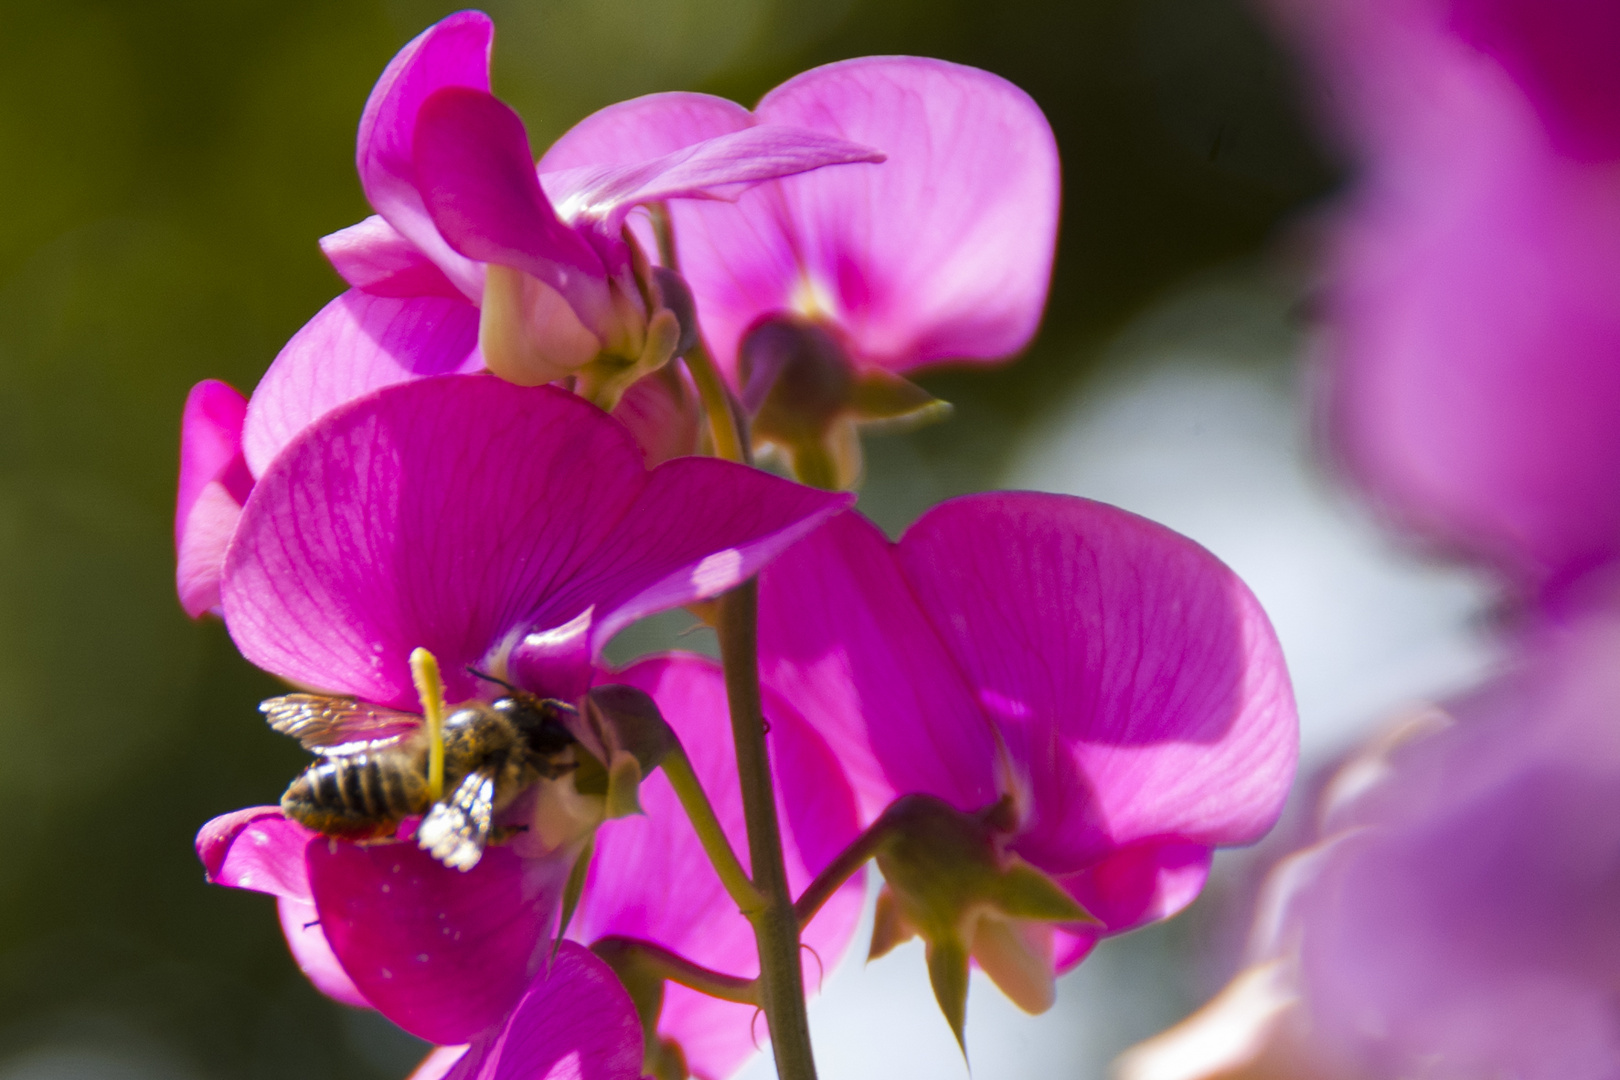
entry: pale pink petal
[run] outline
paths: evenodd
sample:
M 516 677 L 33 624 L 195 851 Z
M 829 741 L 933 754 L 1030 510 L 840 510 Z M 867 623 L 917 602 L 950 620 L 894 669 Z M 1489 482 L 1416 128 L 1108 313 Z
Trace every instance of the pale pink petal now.
M 586 217 L 602 221 L 607 229 L 616 229 L 630 209 L 643 203 L 684 198 L 733 200 L 754 184 L 838 164 L 881 162 L 883 154 L 832 135 L 778 125 L 761 125 L 718 136 L 659 157 L 629 164 L 589 166 L 541 176 L 545 190 L 568 220 Z
M 323 253 L 348 284 L 379 296 L 439 296 L 465 300 L 464 295 L 422 251 L 379 216 L 373 215 L 354 225 L 323 237 L 320 242 Z
M 929 512 L 906 533 L 896 552 L 915 597 L 950 648 L 980 709 L 993 718 L 1033 798 L 1016 849 L 1042 869 L 1059 874 L 1081 869 L 1117 849 L 1149 841 L 1208 846 L 1254 842 L 1275 823 L 1291 782 L 1297 754 L 1297 718 L 1280 647 L 1260 606 L 1236 575 L 1196 543 L 1142 518 L 1090 500 L 1030 493 L 1001 493 L 956 499 Z
M 243 418 L 247 403 L 237 391 L 222 382 L 207 380 L 196 385 L 188 396 L 182 419 L 181 454 L 175 524 L 177 559 L 177 588 L 183 609 L 194 618 L 219 607 L 219 584 L 229 542 L 252 484 L 242 452 Z
M 558 139 L 539 161 L 538 172 L 544 175 L 583 168 L 634 164 L 666 155 L 712 138 L 748 128 L 756 122 L 749 111 L 728 99 L 690 92 L 670 92 L 647 95 L 605 107 L 577 123 Z
M 355 986 L 333 953 L 321 928 L 317 911 L 313 904 L 284 897 L 278 897 L 277 911 L 288 946 L 299 968 L 320 992 L 341 1003 L 361 1008 L 371 1008 L 371 1004 Z
M 467 1054 L 469 1047 L 464 1045 L 435 1047 L 410 1075 L 406 1080 L 443 1080 L 460 1060 Z
M 645 815 L 608 822 L 599 832 L 597 853 L 573 934 L 587 943 L 611 934 L 650 940 L 716 970 L 749 978 L 758 970 L 752 929 L 722 886 L 666 779 L 660 772 L 645 780 L 640 794 Z M 825 740 L 779 696 L 767 692 L 766 713 L 790 889 L 797 894 L 858 834 L 859 824 L 854 796 Z M 603 678 L 639 687 L 651 694 L 682 741 L 739 858 L 748 866 L 747 843 L 722 671 L 712 660 L 692 656 L 671 655 L 647 660 Z M 730 1076 L 755 1051 L 756 1010 L 669 985 L 658 1030 L 680 1044 L 693 1071 L 704 1076 Z M 802 938 L 821 963 L 806 952 L 804 977 L 811 992 L 840 959 L 859 919 L 864 884 L 858 874 L 825 906 Z
M 464 1043 L 498 1023 L 518 1000 L 545 962 L 569 860 L 522 860 L 507 847 L 491 847 L 469 872 L 447 868 L 409 842 L 364 846 L 316 838 L 307 849 L 310 882 L 324 937 L 361 994 L 388 1018 L 419 1037 L 443 1044 Z
M 572 228 L 560 220 L 540 186 L 523 123 L 513 110 L 488 93 L 454 88 L 437 91 L 421 108 L 415 136 L 415 165 L 425 203 L 440 234 L 461 254 L 474 260 L 517 268 L 553 288 L 568 301 L 587 328 L 602 327 L 608 318 L 605 267 L 593 248 Z
M 450 248 L 436 230 L 424 204 L 414 165 L 414 140 L 418 114 L 425 100 L 443 87 L 465 87 L 486 92 L 489 87 L 489 59 L 494 26 L 483 12 L 465 11 L 447 17 L 414 39 L 390 62 L 369 97 L 361 119 L 357 143 L 357 167 L 365 196 L 382 218 L 432 260 L 463 293 L 475 301 L 481 293 L 482 269 Z
M 942 61 L 904 57 L 879 57 L 840 62 L 802 74 L 765 96 L 755 113 L 760 122 L 823 131 L 886 154 L 881 166 L 822 169 L 744 194 L 734 208 L 685 203 L 674 208 L 682 271 L 692 285 L 707 339 L 723 367 L 732 369 L 740 335 L 760 316 L 781 311 L 822 314 L 843 330 L 859 361 L 900 371 L 945 360 L 999 361 L 1022 349 L 1033 335 L 1045 303 L 1055 242 L 1059 197 L 1059 169 L 1055 142 L 1043 115 L 1028 95 L 996 75 Z
M 244 512 L 222 587 L 227 624 L 242 653 L 255 664 L 299 684 L 355 694 L 377 703 L 415 709 L 416 695 L 406 661 L 412 649 L 424 646 L 438 657 L 451 701 L 466 699 L 478 689 L 463 668 L 485 660 L 510 634 L 565 623 L 595 600 L 589 595 L 548 623 L 536 617 L 596 553 L 647 483 L 640 450 L 621 426 L 575 395 L 553 387 L 520 388 L 488 376 L 438 376 L 386 388 L 322 418 L 275 458 Z
M 575 610 L 589 603 L 597 604 L 592 639 L 598 651 L 616 632 L 634 620 L 656 612 L 716 596 L 757 573 L 768 562 L 854 500 L 849 494 L 827 492 L 784 481 L 761 471 L 712 458 L 684 457 L 669 461 L 650 472 L 646 486 L 617 529 L 559 598 L 553 610 Z
M 871 822 L 899 793 L 932 793 L 966 810 L 980 810 L 997 800 L 994 733 L 937 632 L 928 622 L 896 564 L 889 542 L 875 526 L 854 512 L 842 514 L 783 555 L 762 575 L 759 631 L 762 680 L 798 710 L 834 746 L 860 801 L 864 821 Z
M 382 387 L 432 375 L 481 370 L 484 361 L 477 349 L 478 310 L 460 298 L 427 297 L 387 298 L 352 288 L 329 303 L 288 342 L 266 373 L 249 402 L 242 440 L 248 466 L 256 477 L 263 474 L 276 454 L 298 433 L 331 410 Z
M 607 965 L 580 946 L 565 941 L 552 964 L 533 981 L 503 1026 L 473 1044 L 448 1074 L 449 1080 L 639 1080 L 643 1055 L 643 1038 L 632 1000 Z
M 311 895 L 305 860 L 305 848 L 315 834 L 303 826 L 284 817 L 279 807 L 253 807 L 212 819 L 199 833 L 196 840 L 196 849 L 211 883 L 262 892 L 298 902 L 308 902 Z

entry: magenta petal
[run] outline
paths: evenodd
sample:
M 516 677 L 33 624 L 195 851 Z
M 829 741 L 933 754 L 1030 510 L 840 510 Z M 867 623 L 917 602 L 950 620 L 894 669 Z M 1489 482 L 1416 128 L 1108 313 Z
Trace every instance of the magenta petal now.
M 827 132 L 886 154 L 879 167 L 826 169 L 782 181 L 743 197 L 735 209 L 690 204 L 673 209 L 682 247 L 682 270 L 694 289 L 707 338 L 723 366 L 733 366 L 738 338 L 759 315 L 814 306 L 844 331 L 861 360 L 900 371 L 947 359 L 1001 360 L 1028 344 L 1044 306 L 1055 243 L 1060 181 L 1055 141 L 1043 115 L 1027 94 L 994 74 L 937 60 L 891 57 L 844 61 L 801 74 L 765 96 L 755 112 L 760 122 Z
M 277 901 L 278 914 L 286 941 L 298 967 L 320 992 L 341 1003 L 362 1008 L 371 1008 L 371 1004 L 355 986 L 336 958 L 321 928 L 317 911 L 312 903 L 281 897 Z
M 761 579 L 760 658 L 763 681 L 796 707 L 836 749 L 861 802 L 864 821 L 872 821 L 899 793 L 932 793 L 966 810 L 978 810 L 997 800 L 994 735 L 946 648 L 918 605 L 897 566 L 888 540 L 866 519 L 851 511 L 836 518 L 774 562 Z
M 1154 523 L 1100 503 L 1051 494 L 1009 493 L 960 498 L 931 510 L 906 533 L 896 552 L 914 594 L 958 662 L 978 706 L 993 718 L 1034 799 L 1017 850 L 1055 874 L 1081 868 L 1116 848 L 1158 838 L 1205 846 L 1253 842 L 1274 824 L 1291 782 L 1297 753 L 1297 720 L 1280 646 L 1259 604 L 1235 574 L 1197 544 Z
M 439 91 L 424 103 L 417 123 L 414 160 L 425 203 L 441 235 L 460 253 L 475 260 L 518 268 L 563 294 L 588 328 L 601 326 L 607 317 L 604 264 L 589 244 L 558 218 L 539 183 L 522 120 L 509 107 L 487 93 L 453 88 Z
M 472 1045 L 448 1075 L 451 1080 L 639 1080 L 643 1055 L 643 1037 L 633 1003 L 608 966 L 584 948 L 565 941 L 549 969 L 536 978 L 519 1001 L 505 1025 Z
M 478 310 L 463 300 L 437 297 L 391 298 L 351 289 L 329 303 L 287 343 L 264 376 L 249 402 L 242 440 L 247 462 L 254 475 L 262 475 L 281 448 L 308 425 L 339 406 L 382 387 L 431 375 L 481 370 L 484 361 L 477 349 Z
M 316 838 L 307 847 L 310 881 L 325 938 L 362 995 L 390 1019 L 415 1035 L 444 1045 L 466 1042 L 500 1021 L 545 962 L 563 883 L 569 870 L 568 860 L 523 860 L 506 847 L 490 848 L 470 872 L 445 868 L 410 842 L 365 846 Z
M 591 636 L 597 651 L 620 629 L 645 615 L 715 596 L 757 573 L 765 564 L 854 500 L 849 494 L 821 491 L 785 481 L 748 467 L 709 458 L 686 457 L 668 461 L 650 473 L 646 487 L 610 540 L 602 546 L 566 593 L 563 606 L 593 602 L 598 606 Z
M 591 166 L 542 176 L 547 193 L 571 220 L 584 215 L 605 221 L 609 228 L 616 228 L 630 208 L 643 203 L 680 198 L 710 198 L 733 199 L 754 184 L 838 164 L 882 161 L 883 154 L 829 134 L 775 125 L 763 125 L 721 135 L 656 158 L 631 164 Z
M 323 237 L 320 242 L 323 253 L 348 284 L 379 296 L 439 296 L 465 300 L 464 295 L 422 251 L 379 216 L 373 215 L 354 225 Z
M 476 300 L 481 290 L 481 270 L 450 248 L 436 230 L 424 204 L 413 164 L 416 119 L 424 101 L 442 87 L 465 87 L 486 92 L 489 87 L 489 58 L 493 35 L 492 21 L 480 11 L 465 11 L 447 17 L 414 39 L 391 61 L 371 93 L 361 119 L 357 143 L 357 169 L 368 201 L 389 224 L 429 257 L 464 294 Z
M 753 932 L 717 878 L 666 779 L 660 772 L 645 780 L 640 797 L 646 815 L 606 823 L 599 833 L 597 854 L 573 933 L 585 941 L 618 934 L 653 941 L 717 970 L 748 977 L 758 972 Z M 826 742 L 782 698 L 767 694 L 766 707 L 790 888 L 797 894 L 857 835 L 859 828 L 855 798 Z M 747 844 L 722 672 L 712 660 L 692 656 L 672 655 L 649 659 L 606 678 L 636 686 L 651 694 L 681 739 L 733 845 L 747 866 Z M 701 1076 L 730 1076 L 755 1051 L 755 1010 L 670 985 L 658 1030 L 679 1042 L 692 1069 Z M 859 916 L 864 884 L 857 876 L 832 899 L 806 931 L 804 941 L 829 971 L 849 943 Z M 804 979 L 813 991 L 822 972 L 807 953 Z
M 303 826 L 284 817 L 279 807 L 253 807 L 215 818 L 203 827 L 196 838 L 196 849 L 211 883 L 252 890 L 306 903 L 311 895 L 305 860 L 305 846 L 315 834 Z
M 182 419 L 181 454 L 175 524 L 178 592 L 185 612 L 195 618 L 219 606 L 219 584 L 227 547 L 252 484 L 242 453 L 242 435 L 246 400 L 234 388 L 213 379 L 196 384 L 188 396 Z
M 550 624 L 537 617 L 600 549 L 647 482 L 640 450 L 621 426 L 575 395 L 553 387 L 520 388 L 488 376 L 433 377 L 386 388 L 322 418 L 278 455 L 245 508 L 222 587 L 227 625 L 247 659 L 291 681 L 398 707 L 417 707 L 407 661 L 412 648 L 427 647 L 438 657 L 451 701 L 471 697 L 475 689 L 463 666 L 481 662 L 511 634 L 565 622 L 595 601 L 588 593 Z

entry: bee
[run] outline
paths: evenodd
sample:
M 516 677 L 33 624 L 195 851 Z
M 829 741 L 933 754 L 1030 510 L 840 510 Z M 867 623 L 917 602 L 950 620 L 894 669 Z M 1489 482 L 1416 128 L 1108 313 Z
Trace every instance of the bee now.
M 320 757 L 294 779 L 280 801 L 284 815 L 328 836 L 356 840 L 378 839 L 392 835 L 405 817 L 424 815 L 415 835 L 419 845 L 444 865 L 464 871 L 473 869 L 495 832 L 493 818 L 527 788 L 542 779 L 557 779 L 575 768 L 574 738 L 562 718 L 575 710 L 561 701 L 536 697 L 501 682 L 508 692 L 493 702 L 471 701 L 453 708 L 444 719 L 444 795 L 435 802 L 429 784 L 430 735 L 421 715 L 330 695 L 299 693 L 270 698 L 259 705 L 273 730 L 292 737 Z

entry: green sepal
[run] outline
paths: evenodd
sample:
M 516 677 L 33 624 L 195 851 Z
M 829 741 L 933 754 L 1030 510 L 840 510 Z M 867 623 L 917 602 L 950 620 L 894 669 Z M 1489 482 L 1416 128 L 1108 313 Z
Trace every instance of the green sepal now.
M 638 795 L 641 780 L 659 765 L 677 741 L 651 697 L 637 688 L 616 684 L 595 687 L 586 694 L 577 715 L 565 721 L 590 760 L 582 761 L 574 780 L 580 793 L 604 795 L 607 819 L 642 813 Z
M 969 973 L 969 953 L 961 938 L 953 935 L 927 942 L 926 957 L 930 980 L 936 1000 L 957 1041 L 963 1055 L 966 1060 L 965 1026 Z
M 952 410 L 950 403 L 936 398 L 920 386 L 903 377 L 883 369 L 874 368 L 862 372 L 856 379 L 850 394 L 849 407 L 854 419 L 864 423 L 891 422 L 908 426 L 944 419 Z
M 554 959 L 578 906 L 594 851 L 595 831 L 586 837 L 572 866 L 562 894 L 559 922 L 552 948 L 550 960 Z

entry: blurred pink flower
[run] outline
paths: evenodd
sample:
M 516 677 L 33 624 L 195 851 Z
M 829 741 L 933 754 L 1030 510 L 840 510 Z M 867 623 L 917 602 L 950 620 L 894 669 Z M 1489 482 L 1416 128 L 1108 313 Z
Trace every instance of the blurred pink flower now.
M 1334 1080 L 1412 1077 L 1452 1080 L 1499 1076 L 1527 1080 L 1609 1080 L 1620 1067 L 1620 1024 L 1614 1005 L 1620 984 L 1620 709 L 1620 621 L 1605 614 L 1535 633 L 1514 670 L 1444 710 L 1415 715 L 1337 769 L 1323 789 L 1317 843 L 1277 864 L 1260 904 L 1248 970 L 1192 1021 L 1131 1052 L 1122 1077 L 1317 1077 Z M 1196 1052 L 1214 1040 L 1234 1050 L 1225 1061 L 1199 1060 Z
M 1192 900 L 1205 882 L 1214 846 L 1254 842 L 1274 824 L 1290 785 L 1297 753 L 1297 722 L 1281 651 L 1259 604 L 1233 573 L 1197 544 L 1134 515 L 1082 499 L 1027 493 L 1002 493 L 956 499 L 926 513 L 896 545 L 853 511 L 837 517 L 774 563 L 762 577 L 760 631 L 762 679 L 803 714 L 837 752 L 854 785 L 864 822 L 871 822 L 899 794 L 927 792 L 965 811 L 979 811 L 1012 794 L 1020 816 L 1007 847 L 1061 884 L 1101 925 L 1066 925 L 1048 939 L 1048 964 L 1059 972 L 1080 961 L 1099 937 L 1172 915 Z
M 689 202 L 671 207 L 681 272 L 692 288 L 704 335 L 720 367 L 736 378 L 740 342 L 760 319 L 794 315 L 829 327 L 856 366 L 903 372 L 942 361 L 999 361 L 1021 350 L 1033 336 L 1045 303 L 1056 237 L 1060 177 L 1055 141 L 1040 108 L 1019 88 L 985 71 L 932 59 L 870 56 L 805 71 L 767 94 L 752 113 L 725 99 L 690 93 L 656 94 L 608 107 L 576 125 L 541 158 L 542 170 L 631 161 L 763 126 L 786 125 L 873 147 L 887 156 L 882 167 L 822 170 L 761 185 L 729 205 Z
M 448 701 L 469 700 L 482 690 L 466 667 L 494 667 L 531 693 L 573 701 L 591 684 L 594 658 L 614 632 L 641 616 L 725 591 L 848 501 L 799 487 L 750 469 L 711 459 L 681 458 L 648 472 L 627 432 L 585 401 L 559 388 L 519 388 L 484 375 L 419 380 L 379 391 L 319 419 L 278 454 L 249 497 L 231 540 L 220 590 L 226 624 L 244 657 L 296 684 L 401 709 L 417 707 L 407 659 L 413 648 L 428 648 L 442 664 Z M 361 846 L 277 833 L 302 849 L 323 942 L 357 992 L 403 1027 L 439 1043 L 458 1043 L 487 1028 L 530 982 L 544 953 L 569 860 L 529 849 L 529 836 L 493 850 L 467 875 L 447 869 L 410 845 Z M 323 952 L 312 942 L 300 959 Z
M 1295 24 L 1324 77 L 1331 118 L 1347 135 L 1361 175 L 1348 203 L 1339 209 L 1327 268 L 1324 300 L 1329 430 L 1342 462 L 1373 501 L 1403 528 L 1496 568 L 1519 593 L 1554 601 L 1580 578 L 1620 557 L 1620 381 L 1620 196 L 1612 172 L 1620 151 L 1620 10 L 1604 0 L 1458 0 L 1381 0 L 1309 3 L 1276 0 L 1275 6 Z

